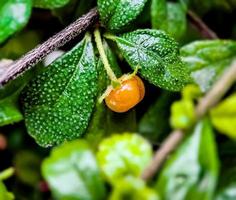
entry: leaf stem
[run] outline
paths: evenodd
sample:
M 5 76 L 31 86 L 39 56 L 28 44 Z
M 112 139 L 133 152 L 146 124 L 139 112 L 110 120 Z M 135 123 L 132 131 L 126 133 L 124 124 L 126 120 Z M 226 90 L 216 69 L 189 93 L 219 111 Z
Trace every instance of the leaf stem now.
M 110 33 L 105 33 L 103 36 L 108 39 L 113 40 L 111 41 L 115 41 L 116 37 L 116 36 Z
M 219 38 L 216 33 L 207 26 L 197 14 L 190 10 L 188 10 L 187 14 L 189 19 L 193 26 L 195 26 L 199 31 L 204 38 L 211 39 L 219 39 Z
M 119 82 L 115 74 L 111 68 L 107 57 L 103 46 L 100 32 L 98 28 L 96 30 L 95 28 L 94 35 L 96 44 L 103 63 L 105 69 L 112 83 L 117 83 Z
M 13 175 L 15 170 L 13 169 L 15 168 L 11 167 L 6 169 L 0 173 L 0 181 L 5 180 L 12 176 Z

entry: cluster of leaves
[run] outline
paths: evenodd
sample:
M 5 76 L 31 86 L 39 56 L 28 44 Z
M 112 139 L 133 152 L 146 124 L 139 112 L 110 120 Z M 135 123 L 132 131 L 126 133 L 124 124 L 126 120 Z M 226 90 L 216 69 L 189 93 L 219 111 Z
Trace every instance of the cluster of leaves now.
M 195 104 L 208 91 L 235 59 L 236 55 L 236 42 L 232 40 L 197 40 L 192 36 L 201 37 L 196 30 L 192 29 L 187 20 L 187 9 L 203 10 L 199 14 L 203 15 L 211 9 L 220 8 L 227 12 L 233 11 L 236 6 L 233 1 L 213 0 L 205 1 L 201 4 L 194 0 L 169 1 L 165 0 L 86 0 L 11 0 L 0 2 L 0 73 L 4 73 L 4 66 L 10 61 L 5 59 L 16 59 L 39 43 L 45 35 L 31 29 L 32 24 L 29 20 L 37 20 L 37 13 L 44 15 L 47 11 L 52 20 L 64 25 L 96 5 L 100 15 L 100 25 L 99 29 L 102 34 L 102 47 L 95 42 L 92 32 L 87 32 L 73 48 L 51 59 L 49 65 L 41 64 L 0 89 L 0 124 L 3 132 L 10 132 L 8 137 L 9 149 L 15 154 L 13 162 L 16 169 L 16 177 L 25 185 L 34 188 L 32 194 L 27 194 L 29 199 L 44 199 L 51 195 L 47 193 L 48 189 L 41 181 L 44 177 L 55 199 L 98 200 L 109 199 L 113 200 L 130 199 L 150 200 L 169 199 L 182 200 L 186 199 L 227 200 L 235 199 L 236 182 L 234 178 L 228 179 L 224 177 L 226 171 L 228 177 L 235 177 L 234 162 L 229 157 L 235 155 L 236 121 L 236 97 L 234 87 L 221 103 L 212 109 L 204 119 L 198 120 L 195 114 Z M 97 100 L 111 82 L 105 70 L 103 60 L 100 56 L 99 47 L 103 49 L 114 73 L 119 77 L 125 72 L 138 69 L 138 73 L 146 82 L 146 96 L 143 103 L 135 109 L 123 114 L 115 114 Z M 187 137 L 177 150 L 172 154 L 159 173 L 149 183 L 142 180 L 141 175 L 152 159 L 153 151 L 167 135 L 171 129 L 185 129 Z M 14 199 L 13 194 L 8 192 L 2 181 L 0 173 L 0 199 Z M 22 192 L 11 186 L 17 199 L 25 199 Z M 57 146 L 51 149 L 37 149 L 37 143 L 42 147 Z M 4 137 L 0 138 L 0 149 Z M 27 137 L 26 132 L 34 139 Z M 26 147 L 29 141 L 32 146 Z

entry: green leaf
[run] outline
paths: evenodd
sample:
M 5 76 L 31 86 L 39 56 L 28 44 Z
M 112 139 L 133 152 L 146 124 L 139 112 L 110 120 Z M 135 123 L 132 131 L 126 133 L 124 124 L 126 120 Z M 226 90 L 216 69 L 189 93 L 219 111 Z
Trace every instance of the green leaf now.
M 5 1 L 1 1 L 0 4 L 0 44 L 3 42 L 10 36 L 24 27 L 30 18 L 32 5 L 31 0 L 9 0 Z
M 33 0 L 33 6 L 35 7 L 48 9 L 52 9 L 59 8 L 64 6 L 70 2 L 70 0 Z
M 164 22 L 166 23 L 166 20 L 168 15 L 167 4 L 166 0 L 152 0 L 151 7 L 151 16 L 152 28 L 157 29 L 159 29 Z
M 131 175 L 137 177 L 139 177 L 144 169 L 150 161 L 152 157 L 152 152 L 151 145 L 144 139 L 138 135 L 129 133 L 125 133 L 120 135 L 117 134 L 105 139 L 100 143 L 99 148 L 97 155 L 99 165 L 105 177 L 110 183 L 114 183 L 118 179 L 123 177 L 127 175 Z
M 186 31 L 187 24 L 186 17 L 186 12 L 183 6 L 179 3 L 172 2 L 166 3 L 166 0 L 152 0 L 151 14 L 152 16 L 152 27 L 156 29 L 160 29 L 168 33 L 172 36 L 177 39 L 181 38 Z
M 182 57 L 183 61 L 185 61 L 191 72 L 191 75 L 194 80 L 199 86 L 203 92 L 208 91 L 211 87 L 218 79 L 222 74 L 229 66 L 236 57 L 236 42 L 228 40 L 205 40 L 203 41 L 199 41 L 193 42 L 181 48 L 180 53 Z
M 147 187 L 144 181 L 139 178 L 134 177 L 130 176 L 128 176 L 121 179 L 116 180 L 116 181 L 113 186 L 113 190 L 109 199 L 110 200 L 139 200 L 137 199 L 144 200 L 159 200 L 159 199 L 158 195 L 154 189 Z
M 105 199 L 105 189 L 104 184 L 101 178 L 97 163 L 94 156 L 87 143 L 83 140 L 74 140 L 76 141 L 69 142 L 62 145 L 53 149 L 50 156 L 43 161 L 42 168 L 42 172 L 44 177 L 47 181 L 52 191 L 54 196 L 58 199 L 83 200 L 101 200 Z
M 71 51 L 67 53 L 47 67 L 45 71 L 39 75 L 27 85 L 22 95 L 23 106 L 26 126 L 30 135 L 35 138 L 37 143 L 45 147 L 57 144 L 80 137 L 85 131 L 88 125 L 95 103 L 95 99 L 97 95 L 97 73 L 94 52 L 90 36 L 86 35 L 84 39 L 75 47 Z
M 7 191 L 7 189 L 3 183 L 2 182 L 1 180 L 0 183 L 0 199 L 3 200 L 14 200 L 15 199 L 13 194 Z
M 107 1 L 102 0 L 98 0 L 97 2 L 101 20 L 104 25 L 110 30 L 116 32 L 118 32 L 128 25 L 140 14 L 144 7 L 147 0 L 134 0 L 136 1 L 130 0 L 105 0 Z
M 115 40 L 117 44 L 120 49 L 122 54 L 129 64 L 134 70 L 137 66 L 141 67 L 139 71 L 141 75 L 151 83 L 164 89 L 175 91 L 179 91 L 190 81 L 190 77 L 187 68 L 184 63 L 180 60 L 178 44 L 170 37 L 163 32 L 158 30 L 142 29 L 120 35 L 119 37 L 113 36 L 106 36 L 109 38 Z
M 236 139 L 236 93 L 234 93 L 214 108 L 211 110 L 210 114 L 212 122 L 215 128 L 222 133 L 233 139 Z
M 15 123 L 20 121 L 23 120 L 23 115 L 20 108 L 18 100 L 19 98 L 20 93 L 30 79 L 32 78 L 33 72 L 34 71 L 30 70 L 23 75 L 12 81 L 3 87 L 0 88 L 0 126 L 2 126 Z M 0 70 L 4 71 L 4 65 L 5 64 L 1 65 L 4 60 L 0 60 Z M 5 59 L 6 63 L 10 61 L 6 60 Z
M 174 102 L 171 107 L 171 116 L 170 120 L 171 122 L 171 126 L 175 129 L 187 129 L 191 127 L 194 123 L 196 121 L 195 110 L 194 104 L 192 100 L 186 99 L 182 99 L 182 100 Z
M 191 135 L 189 136 L 179 148 L 171 157 L 164 166 L 164 167 L 157 181 L 157 190 L 160 194 L 162 199 L 171 200 L 181 200 L 185 199 L 198 200 L 200 199 L 205 200 L 211 200 L 213 196 L 217 181 L 218 173 L 218 160 L 216 146 L 214 138 L 214 134 L 208 120 L 205 119 L 197 124 Z
M 18 97 L 19 93 L 17 93 L 4 99 L 1 99 L 0 102 L 0 126 L 2 126 L 15 123 L 20 121 L 23 120 L 23 116 L 19 107 L 18 102 Z
M 159 142 L 162 140 L 166 133 L 170 132 L 170 128 L 169 119 L 170 114 L 169 110 L 172 103 L 176 98 L 176 94 L 170 92 L 164 91 L 153 105 L 150 106 L 150 107 L 145 113 L 141 119 L 138 125 L 138 132 L 146 138 L 147 138 L 153 143 Z

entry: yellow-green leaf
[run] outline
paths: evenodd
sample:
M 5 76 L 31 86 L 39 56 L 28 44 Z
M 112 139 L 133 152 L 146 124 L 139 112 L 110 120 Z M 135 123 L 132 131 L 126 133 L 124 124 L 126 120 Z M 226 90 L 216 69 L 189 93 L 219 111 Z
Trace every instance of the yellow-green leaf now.
M 233 139 L 236 139 L 236 94 L 234 94 L 227 98 L 217 106 L 211 110 L 210 114 L 212 122 L 214 126 L 217 130 L 223 134 L 224 134 Z

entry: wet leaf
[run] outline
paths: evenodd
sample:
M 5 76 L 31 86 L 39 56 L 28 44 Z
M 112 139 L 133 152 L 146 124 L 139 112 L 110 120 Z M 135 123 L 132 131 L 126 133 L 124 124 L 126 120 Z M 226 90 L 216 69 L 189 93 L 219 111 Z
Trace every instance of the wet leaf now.
M 0 4 L 0 43 L 4 42 L 7 38 L 16 32 L 20 30 L 25 26 L 29 19 L 31 14 L 32 3 L 31 0 L 8 0 L 6 1 L 1 1 Z
M 86 35 L 84 39 L 76 46 L 72 50 L 65 54 L 46 68 L 46 70 L 29 83 L 23 92 L 22 97 L 26 126 L 29 133 L 35 139 L 38 144 L 45 147 L 57 144 L 80 137 L 85 131 L 88 125 L 95 103 L 95 99 L 97 95 L 97 73 L 94 52 L 90 36 Z
M 131 175 L 137 177 L 139 177 L 144 169 L 150 161 L 152 157 L 152 152 L 151 145 L 144 139 L 140 136 L 135 134 L 126 133 L 119 135 L 117 134 L 105 139 L 100 143 L 99 148 L 97 154 L 98 161 L 104 176 L 110 183 L 114 183 L 118 179 L 124 177 L 122 176 Z
M 180 53 L 183 59 L 186 63 L 188 67 L 191 72 L 191 75 L 194 80 L 199 86 L 203 92 L 208 91 L 211 87 L 218 79 L 229 66 L 236 57 L 236 42 L 228 40 L 206 40 L 200 41 L 193 42 L 181 48 Z
M 179 53 L 178 44 L 170 37 L 163 32 L 158 30 L 142 29 L 123 34 L 117 37 L 109 37 L 115 41 L 120 49 L 123 56 L 134 70 L 137 66 L 141 67 L 139 71 L 141 75 L 151 83 L 164 89 L 175 91 L 179 91 L 190 81 L 190 77 L 187 68 L 184 63 L 180 60 Z
M 105 0 L 107 1 L 102 0 L 98 0 L 97 2 L 98 4 L 98 8 L 100 15 L 102 23 L 110 30 L 116 32 L 120 32 L 122 28 L 123 28 L 128 25 L 140 14 L 144 7 L 147 0 L 135 0 L 137 1 L 129 0 Z
M 215 141 L 214 138 L 214 134 L 208 120 L 205 119 L 197 124 L 193 131 L 189 136 L 174 154 L 170 158 L 164 166 L 159 177 L 157 181 L 157 190 L 160 194 L 161 198 L 167 200 L 173 200 L 171 199 L 180 200 L 186 199 L 197 200 L 201 199 L 208 200 L 212 200 L 217 181 L 218 173 L 218 159 Z
M 53 149 L 49 157 L 45 159 L 42 165 L 42 172 L 44 177 L 47 181 L 52 191 L 54 196 L 58 199 L 89 200 L 101 200 L 105 199 L 105 190 L 103 182 L 100 176 L 100 174 L 95 157 L 94 156 L 87 143 L 83 140 L 76 140 L 66 143 Z

